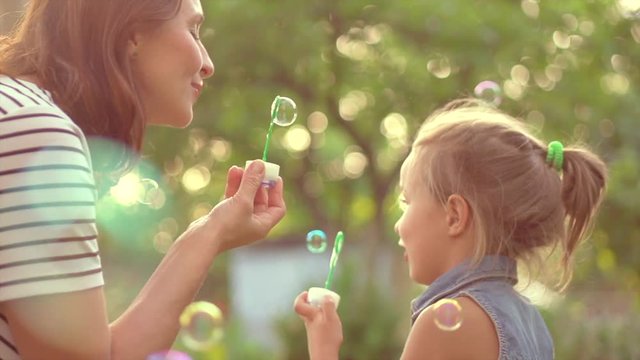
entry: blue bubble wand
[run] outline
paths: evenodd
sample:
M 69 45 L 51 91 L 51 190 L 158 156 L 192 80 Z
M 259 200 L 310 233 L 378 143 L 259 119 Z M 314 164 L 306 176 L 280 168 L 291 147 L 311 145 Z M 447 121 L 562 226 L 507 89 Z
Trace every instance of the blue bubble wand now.
M 331 286 L 336 265 L 340 254 L 342 249 L 344 239 L 344 235 L 342 231 L 339 231 L 336 235 L 333 248 L 332 253 L 330 260 L 329 272 L 325 284 L 325 288 L 329 290 Z

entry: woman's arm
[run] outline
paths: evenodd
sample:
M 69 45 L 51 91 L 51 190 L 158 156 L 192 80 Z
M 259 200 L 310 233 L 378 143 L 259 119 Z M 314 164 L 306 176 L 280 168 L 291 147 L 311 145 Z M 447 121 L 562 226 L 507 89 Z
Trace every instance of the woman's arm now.
M 9 301 L 2 304 L 2 311 L 6 316 L 16 343 L 23 359 L 41 359 L 44 353 L 48 359 L 143 359 L 150 353 L 170 348 L 179 329 L 178 318 L 182 311 L 195 297 L 215 256 L 225 250 L 251 243 L 265 237 L 269 230 L 284 216 L 285 209 L 281 179 L 268 191 L 261 183 L 264 173 L 264 164 L 255 161 L 246 171 L 236 167 L 230 169 L 227 181 L 226 198 L 207 215 L 191 224 L 173 245 L 149 280 L 129 308 L 112 324 L 108 326 L 102 287 L 65 294 L 48 295 Z

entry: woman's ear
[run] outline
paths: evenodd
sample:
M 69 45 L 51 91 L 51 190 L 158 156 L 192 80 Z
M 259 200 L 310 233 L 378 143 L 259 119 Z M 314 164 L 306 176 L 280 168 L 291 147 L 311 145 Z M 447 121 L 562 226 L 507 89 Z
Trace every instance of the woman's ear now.
M 127 44 L 127 53 L 132 59 L 137 57 L 140 44 L 140 40 L 141 36 L 138 31 L 132 31 L 130 34 Z
M 453 237 L 462 235 L 470 225 L 471 217 L 471 210 L 469 205 L 463 197 L 457 194 L 453 194 L 448 197 L 446 205 L 446 218 L 448 230 L 448 234 Z

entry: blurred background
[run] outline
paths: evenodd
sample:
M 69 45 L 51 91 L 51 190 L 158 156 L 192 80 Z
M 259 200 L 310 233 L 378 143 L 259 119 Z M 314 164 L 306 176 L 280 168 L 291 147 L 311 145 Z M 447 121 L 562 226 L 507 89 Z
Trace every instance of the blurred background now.
M 324 284 L 334 235 L 341 229 L 347 237 L 336 275 L 336 291 L 342 295 L 340 306 L 345 338 L 341 359 L 398 359 L 409 327 L 409 301 L 424 289 L 410 282 L 393 227 L 400 213 L 396 206 L 398 171 L 417 128 L 432 110 L 459 96 L 473 96 L 478 83 L 490 84 L 490 101 L 536 128 L 544 140 L 582 141 L 603 157 L 610 168 L 609 189 L 593 235 L 577 254 L 574 280 L 566 291 L 560 294 L 536 281 L 523 291 L 540 307 L 553 335 L 558 359 L 640 359 L 640 300 L 640 0 L 505 0 L 391 1 L 283 0 L 264 2 L 236 0 L 201 0 L 207 18 L 200 33 L 216 67 L 197 106 L 194 123 L 186 130 L 152 128 L 148 133 L 140 165 L 101 199 L 98 207 L 109 314 L 114 319 L 128 305 L 177 235 L 220 200 L 228 167 L 261 157 L 270 120 L 270 105 L 276 95 L 291 97 L 297 104 L 298 119 L 291 127 L 275 127 L 268 160 L 280 164 L 286 192 L 288 215 L 262 243 L 225 254 L 216 259 L 198 299 L 215 303 L 224 313 L 224 341 L 205 351 L 189 349 L 178 340 L 175 347 L 189 352 L 194 359 L 306 359 L 306 341 L 302 322 L 293 314 L 292 301 L 300 291 Z M 0 32 L 9 31 L 25 1 L 1 0 L 0 5 Z M 308 251 L 305 236 L 311 229 L 322 229 L 328 236 L 328 250 L 319 254 Z

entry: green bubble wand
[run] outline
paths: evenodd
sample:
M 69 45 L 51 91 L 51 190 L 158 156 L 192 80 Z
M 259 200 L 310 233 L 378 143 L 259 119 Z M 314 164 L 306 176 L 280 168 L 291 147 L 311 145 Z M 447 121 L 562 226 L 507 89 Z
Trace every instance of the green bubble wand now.
M 262 160 L 266 162 L 274 125 L 285 126 L 289 126 L 297 119 L 296 103 L 290 98 L 277 95 L 271 105 L 271 122 L 267 133 L 265 146 L 263 153 Z
M 329 290 L 331 286 L 336 265 L 340 254 L 342 249 L 344 239 L 344 235 L 342 231 L 339 231 L 336 235 L 333 248 L 332 253 L 330 260 L 329 272 L 325 284 L 325 288 Z
M 281 98 L 278 94 L 274 100 L 271 107 L 271 120 L 269 128 L 267 133 L 265 146 L 263 152 L 262 160 L 266 162 L 267 160 L 267 155 L 269 150 L 269 146 L 274 125 L 276 121 L 278 112 L 280 107 Z

